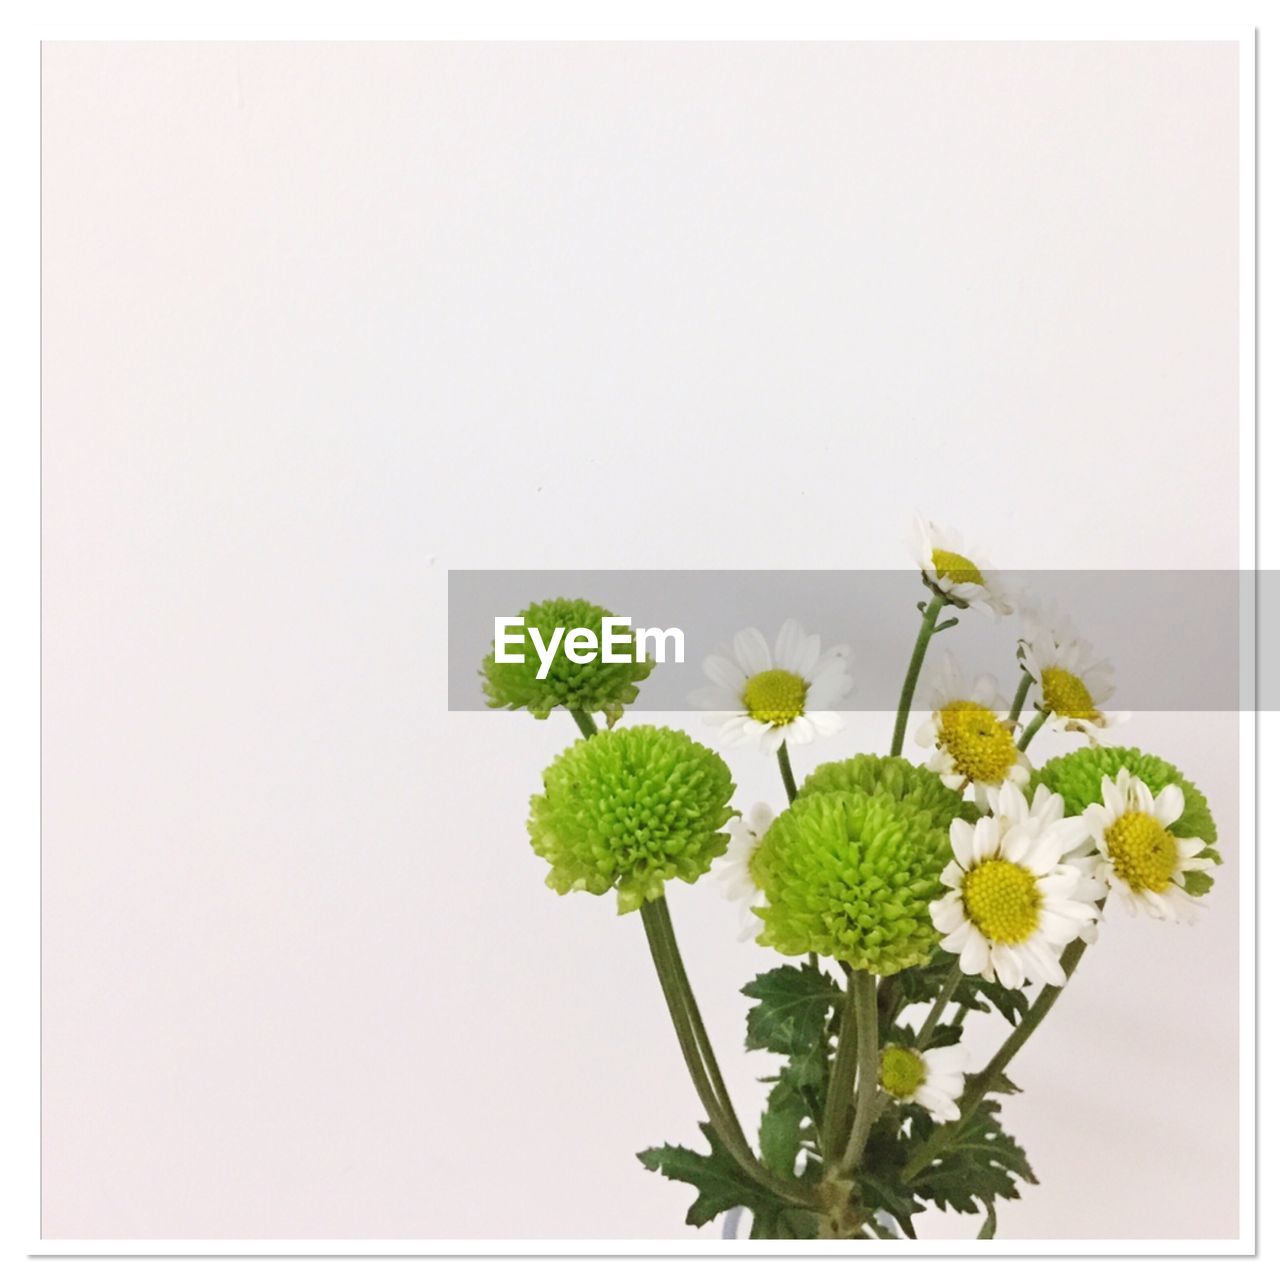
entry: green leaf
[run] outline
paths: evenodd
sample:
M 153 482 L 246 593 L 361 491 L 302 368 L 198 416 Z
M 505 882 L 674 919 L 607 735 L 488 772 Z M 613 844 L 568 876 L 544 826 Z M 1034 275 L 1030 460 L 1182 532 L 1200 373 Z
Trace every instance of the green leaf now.
M 790 1056 L 803 1053 L 825 1038 L 826 1022 L 831 1008 L 839 994 L 838 987 L 828 975 L 815 968 L 784 965 L 759 976 L 742 989 L 743 993 L 759 1002 L 748 1012 L 746 1046 L 752 1050 L 765 1050 Z
M 760 1124 L 760 1148 L 762 1160 L 768 1168 L 781 1175 L 788 1177 L 793 1176 L 803 1140 L 802 1126 L 810 1114 L 807 1101 L 788 1079 L 781 1079 L 771 1091 Z
M 1005 1073 L 1001 1072 L 996 1074 L 987 1086 L 987 1092 L 1009 1095 L 1015 1095 L 1022 1092 L 1021 1088 L 1014 1083 Z
M 769 1210 L 772 1197 L 742 1171 L 709 1124 L 701 1124 L 701 1129 L 710 1146 L 710 1154 L 702 1154 L 684 1147 L 667 1145 L 638 1152 L 638 1158 L 647 1169 L 660 1173 L 669 1179 L 688 1183 L 697 1189 L 698 1195 L 687 1213 L 686 1222 L 695 1227 L 703 1226 L 728 1209 L 740 1206 L 756 1211 L 761 1208 Z
M 895 1219 L 905 1236 L 915 1239 L 916 1234 L 911 1220 L 914 1215 L 923 1211 L 925 1206 L 901 1180 L 901 1171 L 912 1146 L 903 1131 L 903 1110 L 896 1105 L 886 1108 L 873 1127 L 858 1178 L 862 1202 L 868 1209 L 885 1211 Z
M 999 1012 L 1011 1025 L 1016 1026 L 1029 1009 L 1029 1000 L 1024 989 L 1008 989 L 998 982 L 990 982 L 979 977 L 965 977 L 959 985 L 957 1000 L 963 1003 L 960 993 L 974 1001 L 971 1007 L 980 1010 L 988 1006 Z
M 1202 871 L 1193 869 L 1184 872 L 1184 887 L 1187 893 L 1193 897 L 1202 897 L 1210 891 L 1214 883 L 1213 877 Z
M 1015 1199 L 1019 1197 L 1017 1179 L 1034 1184 L 1036 1179 L 1023 1149 L 1004 1130 L 999 1121 L 1000 1104 L 988 1098 L 963 1122 L 952 1141 L 940 1157 L 913 1180 L 912 1191 L 942 1208 L 967 1213 L 979 1213 L 982 1204 L 990 1205 L 996 1198 Z M 927 1138 L 935 1126 L 922 1111 L 918 1111 L 912 1122 L 912 1145 Z
M 961 978 L 952 997 L 952 1003 L 975 1012 L 988 1012 L 995 1009 L 1015 1026 L 1028 1009 L 1028 998 L 1023 990 L 1009 990 L 997 982 L 989 982 L 980 977 L 966 975 Z M 955 956 L 940 949 L 935 950 L 927 965 L 903 971 L 893 977 L 902 1006 L 934 1002 L 955 963 Z M 882 1026 L 883 1035 L 889 1028 Z

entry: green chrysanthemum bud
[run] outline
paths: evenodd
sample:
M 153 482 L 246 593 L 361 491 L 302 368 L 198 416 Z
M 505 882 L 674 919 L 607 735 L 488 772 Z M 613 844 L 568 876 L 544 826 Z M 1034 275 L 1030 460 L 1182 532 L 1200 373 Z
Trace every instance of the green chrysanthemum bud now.
M 529 710 L 537 719 L 544 719 L 559 706 L 591 714 L 603 711 L 611 726 L 638 694 L 636 683 L 650 675 L 653 659 L 619 663 L 603 662 L 602 622 L 611 612 L 584 600 L 559 598 L 529 605 L 521 615 L 526 626 L 520 663 L 498 663 L 492 648 L 480 669 L 489 706 Z M 540 659 L 528 631 L 534 627 L 547 645 L 558 626 L 564 628 L 565 637 L 576 628 L 585 628 L 597 637 L 597 657 L 585 663 L 572 662 L 563 643 L 557 650 L 543 679 L 538 678 Z M 627 648 L 634 652 L 634 633 L 628 632 Z M 615 639 L 615 649 L 622 650 L 621 642 Z
M 789 956 L 813 951 L 883 976 L 925 962 L 940 939 L 929 914 L 929 903 L 943 892 L 939 874 L 952 856 L 947 831 L 935 823 L 932 812 L 883 794 L 832 791 L 812 793 L 795 803 L 772 823 L 752 861 L 752 870 L 766 896 L 768 905 L 755 910 L 765 923 L 759 941 Z
M 543 772 L 544 793 L 532 796 L 528 828 L 534 851 L 552 864 L 546 883 L 560 894 L 579 889 L 598 895 L 617 888 L 619 914 L 662 896 L 667 879 L 697 880 L 729 843 L 721 829 L 732 814 L 729 803 L 734 787 L 727 764 L 714 752 L 679 731 L 654 725 L 599 733 L 568 748 Z
M 1131 776 L 1144 782 L 1155 796 L 1168 784 L 1176 784 L 1182 791 L 1184 798 L 1183 814 L 1168 828 L 1175 837 L 1204 839 L 1206 848 L 1199 856 L 1221 863 L 1221 856 L 1213 847 L 1219 834 L 1204 794 L 1173 765 L 1159 757 L 1141 752 L 1134 747 L 1090 746 L 1050 760 L 1032 775 L 1029 784 L 1030 795 L 1041 784 L 1062 796 L 1066 816 L 1081 814 L 1089 805 L 1102 802 L 1102 778 L 1115 778 L 1121 769 L 1127 769 Z M 1201 896 L 1212 886 L 1213 878 L 1202 871 L 1187 871 L 1185 888 L 1194 896 Z
M 873 795 L 886 795 L 903 804 L 931 814 L 935 825 L 945 829 L 956 816 L 972 823 L 979 815 L 977 807 L 943 782 L 937 773 L 899 757 L 860 754 L 848 759 L 820 765 L 806 780 L 799 790 L 797 799 L 820 793 L 842 792 Z

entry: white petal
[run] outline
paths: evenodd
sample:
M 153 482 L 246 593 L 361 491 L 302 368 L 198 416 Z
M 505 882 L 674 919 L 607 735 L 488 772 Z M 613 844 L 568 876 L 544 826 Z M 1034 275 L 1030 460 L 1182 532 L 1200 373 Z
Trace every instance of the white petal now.
M 716 685 L 736 695 L 740 695 L 747 681 L 747 674 L 734 662 L 721 654 L 711 654 L 703 661 L 702 668 L 706 676 Z
M 1175 784 L 1169 784 L 1162 789 L 1154 804 L 1154 816 L 1161 825 L 1167 828 L 1177 821 L 1182 815 L 1185 804 L 1185 798 L 1182 789 Z
M 970 933 L 959 955 L 959 963 L 962 973 L 971 975 L 983 972 L 989 963 L 990 951 L 988 942 L 978 929 L 972 927 Z
M 956 859 L 962 869 L 967 869 L 971 864 L 974 857 L 974 827 L 960 818 L 954 818 L 951 823 L 949 829 L 950 843 Z
M 806 717 L 820 736 L 830 736 L 841 731 L 844 726 L 844 719 L 838 712 L 823 710 L 811 713 Z
M 1017 989 L 1023 985 L 1024 973 L 1021 957 L 1017 949 L 998 943 L 992 949 L 992 961 L 998 978 L 1002 985 L 1010 989 Z
M 717 685 L 694 690 L 689 694 L 689 702 L 695 709 L 728 712 L 741 710 L 741 699 L 722 687 Z
M 775 646 L 773 659 L 776 666 L 785 670 L 800 674 L 801 657 L 806 637 L 803 629 L 796 619 L 787 619 L 780 628 Z
M 949 894 L 929 904 L 931 915 L 935 927 L 940 933 L 947 934 L 958 928 L 965 918 L 964 907 L 958 894 Z
M 743 630 L 734 637 L 733 644 L 734 655 L 740 667 L 750 677 L 772 668 L 772 662 L 767 642 L 762 633 L 756 628 L 752 627 Z

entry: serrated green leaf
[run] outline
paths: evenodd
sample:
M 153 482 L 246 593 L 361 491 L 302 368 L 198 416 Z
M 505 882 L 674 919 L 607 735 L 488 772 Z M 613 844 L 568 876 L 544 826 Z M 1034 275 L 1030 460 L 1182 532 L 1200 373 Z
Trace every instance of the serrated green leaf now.
M 750 1209 L 769 1208 L 771 1197 L 743 1172 L 708 1123 L 699 1125 L 711 1148 L 708 1155 L 681 1146 L 667 1145 L 638 1152 L 638 1158 L 645 1167 L 672 1180 L 687 1182 L 699 1193 L 685 1218 L 689 1225 L 700 1227 L 730 1208 L 740 1206 Z
M 1029 999 L 1024 989 L 1008 989 L 998 982 L 990 982 L 979 977 L 965 977 L 958 986 L 965 991 L 966 995 L 972 995 L 979 1004 L 984 1002 L 997 1011 L 1012 1025 L 1016 1026 L 1029 1009 Z
M 746 1046 L 752 1050 L 766 1050 L 790 1056 L 806 1052 L 825 1037 L 826 1023 L 832 1006 L 839 994 L 838 987 L 830 977 L 816 968 L 783 965 L 759 976 L 742 988 L 743 994 L 759 1002 L 748 1012 Z
M 760 1124 L 760 1144 L 761 1158 L 768 1168 L 784 1176 L 793 1176 L 803 1140 L 802 1127 L 809 1115 L 809 1108 L 805 1098 L 784 1078 L 771 1090 Z
M 992 1093 L 1010 1095 L 1015 1095 L 1022 1092 L 1021 1088 L 1014 1083 L 1007 1075 L 1002 1072 L 996 1074 L 987 1086 L 987 1092 Z
M 1036 1179 L 1023 1149 L 1003 1129 L 998 1118 L 1000 1107 L 993 1099 L 981 1103 L 960 1127 L 952 1141 L 938 1159 L 913 1179 L 911 1190 L 942 1208 L 975 1214 L 998 1198 L 1015 1199 L 1019 1197 L 1017 1179 L 1034 1184 Z M 913 1144 L 928 1137 L 934 1126 L 921 1112 L 912 1122 Z
M 1184 888 L 1191 897 L 1201 897 L 1208 893 L 1214 885 L 1214 878 L 1205 872 L 1195 869 L 1184 872 Z

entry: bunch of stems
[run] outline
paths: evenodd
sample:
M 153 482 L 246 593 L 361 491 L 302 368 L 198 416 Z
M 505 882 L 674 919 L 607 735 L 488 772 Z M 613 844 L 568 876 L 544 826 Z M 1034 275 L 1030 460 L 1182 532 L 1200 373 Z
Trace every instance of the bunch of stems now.
M 643 903 L 640 913 L 654 966 L 688 1072 L 713 1131 L 744 1174 L 761 1187 L 793 1206 L 816 1210 L 823 1200 L 815 1187 L 767 1168 L 754 1151 L 738 1119 L 685 969 L 665 896 Z M 885 1098 L 879 1087 L 879 1020 L 882 994 L 875 974 L 842 966 L 846 986 L 834 1025 L 836 1041 L 824 1112 L 814 1138 L 824 1166 L 824 1182 L 854 1176 Z M 902 1177 L 909 1185 L 949 1148 L 1020 1048 L 1048 1014 L 1064 988 L 1046 985 L 980 1073 L 970 1075 L 959 1101 L 959 1118 L 937 1127 L 903 1168 Z M 905 675 L 895 719 L 890 755 L 901 755 L 910 710 L 929 643 L 938 632 L 956 624 L 957 619 L 938 620 L 943 608 L 954 602 L 934 587 L 931 600 L 918 606 L 923 617 Z M 915 1037 L 915 1048 L 926 1048 L 962 977 L 957 958 Z M 797 788 L 785 742 L 776 755 L 788 803 L 794 801 Z M 1085 944 L 1076 939 L 1063 951 L 1062 969 L 1069 979 L 1083 955 Z M 571 712 L 584 738 L 598 732 L 593 717 L 577 708 Z M 1037 712 L 1017 742 L 1024 750 L 1043 724 L 1046 714 Z M 1022 677 L 1010 715 L 1016 720 L 1024 705 L 1032 678 Z M 808 964 L 817 968 L 818 956 L 810 954 Z

